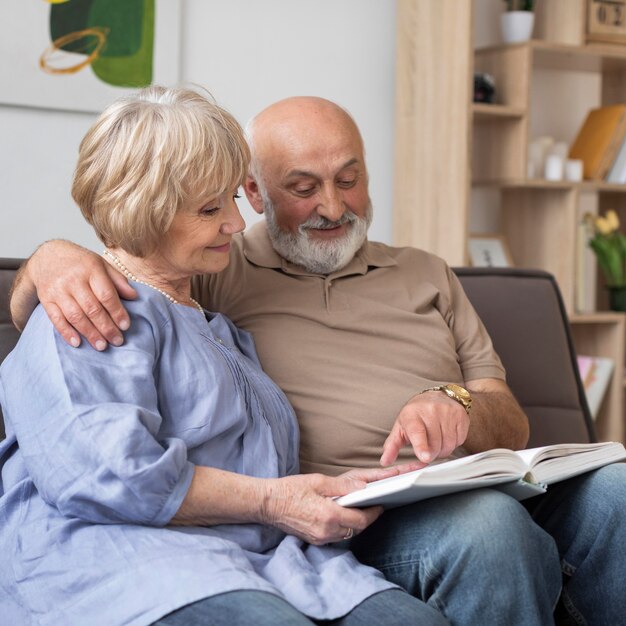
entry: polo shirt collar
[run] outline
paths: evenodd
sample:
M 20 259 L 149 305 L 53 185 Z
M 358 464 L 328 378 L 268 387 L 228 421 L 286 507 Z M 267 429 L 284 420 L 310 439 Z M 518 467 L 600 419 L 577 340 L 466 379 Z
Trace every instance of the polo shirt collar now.
M 288 274 L 320 276 L 318 274 L 314 274 L 301 267 L 287 261 L 277 254 L 273 248 L 270 239 L 264 220 L 255 224 L 243 233 L 243 252 L 247 260 L 257 266 L 273 269 L 279 269 Z M 327 276 L 338 277 L 353 274 L 366 274 L 369 268 L 382 267 L 397 265 L 396 260 L 387 253 L 384 246 L 366 241 L 347 266 Z

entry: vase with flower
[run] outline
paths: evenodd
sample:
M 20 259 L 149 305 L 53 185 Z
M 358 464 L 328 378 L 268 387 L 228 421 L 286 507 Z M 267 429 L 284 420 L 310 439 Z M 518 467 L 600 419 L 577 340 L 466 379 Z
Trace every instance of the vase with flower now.
M 619 231 L 620 223 L 617 213 L 613 210 L 608 210 L 604 216 L 586 216 L 593 235 L 589 240 L 589 245 L 595 254 L 604 277 L 609 294 L 609 305 L 612 310 L 619 311 L 626 311 L 626 237 Z

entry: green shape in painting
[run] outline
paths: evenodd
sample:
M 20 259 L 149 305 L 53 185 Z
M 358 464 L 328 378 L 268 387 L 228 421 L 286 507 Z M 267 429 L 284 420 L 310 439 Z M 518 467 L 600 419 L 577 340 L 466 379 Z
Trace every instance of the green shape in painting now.
M 109 0 L 94 0 L 94 14 L 96 5 L 101 5 L 103 13 L 113 4 L 118 5 L 118 13 L 123 12 L 123 21 L 119 22 L 125 27 L 125 31 L 133 42 L 139 42 L 139 47 L 131 54 L 126 55 L 122 54 L 115 55 L 109 50 L 108 41 L 103 52 L 91 65 L 94 72 L 100 79 L 112 85 L 128 87 L 140 87 L 150 85 L 152 81 L 155 13 L 154 0 L 117 0 L 113 3 Z M 133 11 L 132 15 L 137 21 L 131 30 L 129 23 L 128 16 L 122 9 L 137 2 L 144 4 L 141 12 Z M 117 37 L 112 37 L 113 45 L 112 50 L 130 49 L 128 45 L 124 46 Z
M 71 0 L 64 3 L 51 5 L 50 20 L 50 31 L 52 42 L 64 36 L 91 28 L 97 28 L 106 32 L 106 40 L 98 54 L 91 64 L 92 70 L 99 79 L 111 85 L 127 87 L 141 87 L 151 84 L 153 72 L 154 25 L 155 17 L 155 0 Z M 67 42 L 60 48 L 66 51 L 89 55 L 94 51 L 98 41 L 93 35 L 87 35 Z
M 140 51 L 142 42 L 142 32 L 144 12 L 144 0 L 91 0 L 92 5 L 88 21 L 89 26 L 96 26 L 106 28 L 108 32 L 105 46 L 99 55 L 100 58 L 109 57 L 126 57 L 134 55 Z
M 72 0 L 65 3 L 51 5 L 50 16 L 50 37 L 53 42 L 62 37 L 68 34 L 81 31 L 89 27 L 89 14 L 94 0 Z M 71 41 L 60 47 L 63 51 L 89 54 L 93 49 L 85 48 L 88 43 L 85 38 Z M 92 40 L 91 45 L 95 47 L 96 41 Z

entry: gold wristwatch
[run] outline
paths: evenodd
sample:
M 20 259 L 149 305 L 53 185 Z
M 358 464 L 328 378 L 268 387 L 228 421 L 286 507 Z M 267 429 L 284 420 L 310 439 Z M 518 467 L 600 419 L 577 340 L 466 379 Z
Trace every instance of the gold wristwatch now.
M 447 396 L 461 404 L 469 415 L 471 408 L 472 398 L 468 390 L 458 384 L 449 383 L 425 389 L 422 393 L 430 391 L 443 391 Z

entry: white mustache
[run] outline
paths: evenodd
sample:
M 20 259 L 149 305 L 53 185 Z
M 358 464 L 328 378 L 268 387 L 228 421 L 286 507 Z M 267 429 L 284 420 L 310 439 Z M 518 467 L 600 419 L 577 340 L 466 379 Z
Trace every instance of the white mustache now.
M 335 221 L 331 221 L 324 217 L 318 215 L 310 218 L 299 226 L 299 230 L 302 231 L 310 229 L 323 230 L 336 228 L 345 224 L 354 222 L 359 218 L 351 212 L 345 212 L 339 220 Z

